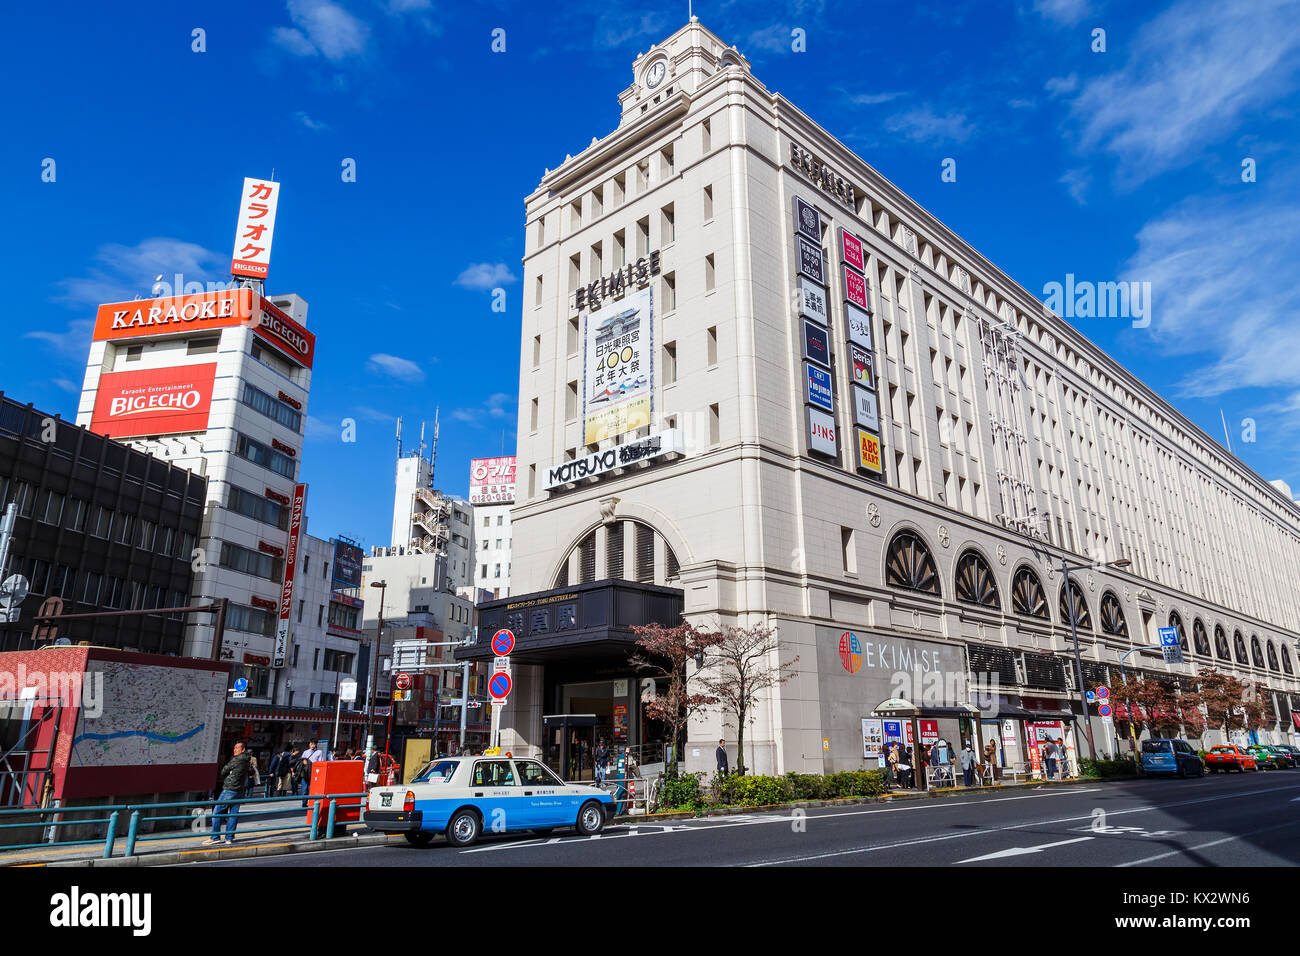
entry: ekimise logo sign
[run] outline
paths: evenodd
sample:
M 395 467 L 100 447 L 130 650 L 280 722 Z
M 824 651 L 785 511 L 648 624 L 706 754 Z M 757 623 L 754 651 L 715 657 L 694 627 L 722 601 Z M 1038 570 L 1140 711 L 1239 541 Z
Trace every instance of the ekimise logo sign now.
M 207 427 L 215 377 L 216 363 L 105 374 L 101 376 L 90 426 L 92 432 L 114 438 L 149 436 L 205 431 Z

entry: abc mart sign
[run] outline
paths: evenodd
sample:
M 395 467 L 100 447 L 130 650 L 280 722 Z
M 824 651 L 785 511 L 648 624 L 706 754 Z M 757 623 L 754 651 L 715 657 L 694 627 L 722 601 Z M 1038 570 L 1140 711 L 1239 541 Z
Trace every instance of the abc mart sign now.
M 597 478 L 618 470 L 680 452 L 675 428 L 632 442 L 617 446 L 548 468 L 543 483 L 543 490 L 550 490 L 566 485 L 570 485 L 589 478 Z

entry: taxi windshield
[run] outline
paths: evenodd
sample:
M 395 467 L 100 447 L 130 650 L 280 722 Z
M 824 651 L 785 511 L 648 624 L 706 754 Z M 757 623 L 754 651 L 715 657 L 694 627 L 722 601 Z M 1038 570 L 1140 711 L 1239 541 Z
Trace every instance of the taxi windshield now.
M 458 760 L 436 760 L 428 764 L 412 781 L 418 783 L 436 783 L 447 782 L 451 778 L 459 764 Z

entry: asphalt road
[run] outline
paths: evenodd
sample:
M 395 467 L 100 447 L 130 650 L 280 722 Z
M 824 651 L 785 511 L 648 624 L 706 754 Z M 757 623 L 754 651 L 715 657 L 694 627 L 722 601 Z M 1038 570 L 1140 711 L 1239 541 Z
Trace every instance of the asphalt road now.
M 1122 867 L 1275 866 L 1300 864 L 1300 769 L 1176 780 L 1143 780 L 1121 783 L 1063 785 L 886 804 L 865 805 L 613 826 L 593 838 L 560 831 L 542 839 L 524 833 L 489 836 L 470 849 L 457 850 L 438 840 L 425 849 L 399 845 L 304 853 L 189 866 L 289 867 L 621 866 L 951 866 L 959 868 L 1009 866 L 1113 866 Z

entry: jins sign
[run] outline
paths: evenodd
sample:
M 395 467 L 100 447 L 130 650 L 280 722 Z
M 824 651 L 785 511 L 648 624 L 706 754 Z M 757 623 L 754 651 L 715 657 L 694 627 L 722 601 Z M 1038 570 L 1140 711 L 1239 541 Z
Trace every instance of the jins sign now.
M 575 293 L 575 311 L 597 310 L 606 299 L 617 299 L 633 289 L 642 288 L 649 284 L 650 277 L 660 273 L 660 251 L 656 250 L 626 266 L 583 287 L 579 287 Z
M 113 438 L 148 436 L 206 431 L 215 377 L 216 363 L 168 368 L 102 374 L 97 390 L 90 428 L 93 432 Z
M 855 197 L 853 185 L 798 144 L 791 142 L 790 165 L 801 171 L 819 187 L 835 196 L 848 207 L 855 207 Z

